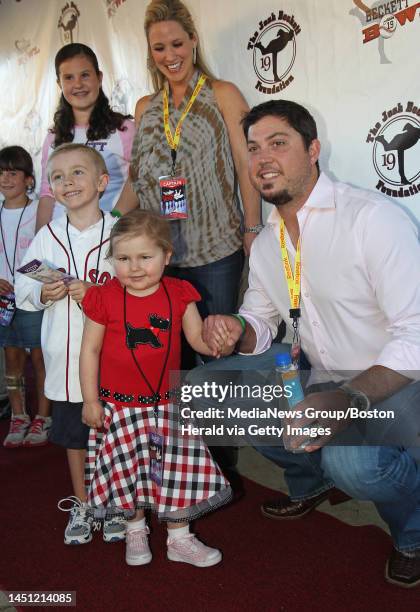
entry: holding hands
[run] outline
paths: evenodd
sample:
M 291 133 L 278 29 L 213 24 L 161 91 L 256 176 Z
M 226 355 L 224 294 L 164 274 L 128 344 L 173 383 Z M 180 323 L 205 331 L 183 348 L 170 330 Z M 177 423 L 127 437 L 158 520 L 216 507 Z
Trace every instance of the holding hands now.
M 213 355 L 218 357 L 230 355 L 234 350 L 235 346 L 242 335 L 243 329 L 240 321 L 233 316 L 229 315 L 211 315 L 203 322 L 202 335 L 202 339 L 209 347 Z
M 68 284 L 68 292 L 71 298 L 78 303 L 82 301 L 87 291 L 94 283 L 79 280 L 75 280 Z
M 68 289 L 62 280 L 49 283 L 43 283 L 41 291 L 41 303 L 45 304 L 50 301 L 59 301 L 67 295 Z

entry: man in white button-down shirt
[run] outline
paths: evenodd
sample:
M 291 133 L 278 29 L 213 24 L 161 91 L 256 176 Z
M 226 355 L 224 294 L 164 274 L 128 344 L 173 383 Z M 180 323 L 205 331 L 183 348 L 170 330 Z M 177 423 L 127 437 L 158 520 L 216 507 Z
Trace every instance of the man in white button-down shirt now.
M 252 109 L 242 122 L 248 142 L 250 179 L 265 200 L 274 205 L 265 228 L 253 243 L 250 260 L 249 287 L 238 315 L 209 317 L 205 324 L 204 339 L 210 342 L 222 319 L 230 334 L 230 343 L 240 354 L 205 366 L 211 370 L 234 370 L 273 369 L 276 347 L 270 347 L 282 319 L 292 328 L 290 293 L 285 278 L 279 232 L 282 219 L 286 230 L 286 247 L 292 270 L 300 239 L 301 273 L 299 329 L 302 347 L 312 366 L 306 397 L 297 407 L 304 412 L 308 406 L 331 413 L 353 407 L 361 413 L 379 414 L 383 410 L 395 411 L 393 423 L 361 423 L 368 445 L 356 446 L 357 442 L 334 445 L 334 435 L 344 428 L 351 432 L 352 422 L 327 419 L 333 435 L 318 438 L 300 454 L 292 454 L 280 446 L 259 449 L 284 469 L 291 497 L 262 505 L 264 516 L 278 519 L 299 518 L 329 497 L 334 484 L 352 497 L 374 501 L 383 519 L 388 523 L 395 546 L 386 566 L 386 579 L 393 584 L 410 587 L 420 584 L 420 465 L 416 460 L 420 437 L 420 250 L 416 229 L 406 214 L 390 201 L 378 194 L 333 181 L 319 171 L 318 160 L 320 149 L 315 122 L 306 109 L 292 102 L 271 100 Z

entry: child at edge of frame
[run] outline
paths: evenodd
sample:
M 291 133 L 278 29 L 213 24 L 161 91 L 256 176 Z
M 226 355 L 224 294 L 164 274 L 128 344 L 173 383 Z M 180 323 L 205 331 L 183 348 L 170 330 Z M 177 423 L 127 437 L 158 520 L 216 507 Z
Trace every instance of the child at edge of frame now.
M 32 157 L 22 146 L 13 145 L 3 148 L 0 152 L 0 192 L 4 198 L 0 205 L 0 346 L 4 347 L 5 361 L 5 384 L 11 408 L 11 417 L 9 431 L 3 443 L 4 448 L 37 447 L 48 444 L 48 435 L 51 427 L 50 404 L 44 393 L 45 370 L 41 348 L 41 334 L 42 312 L 27 312 L 16 307 L 14 291 L 16 273 L 35 234 L 35 221 L 39 202 L 33 196 L 35 181 Z M 35 381 L 37 405 L 37 412 L 32 421 L 28 413 L 26 403 L 25 364 L 29 350 Z
M 103 157 L 94 149 L 82 144 L 68 143 L 55 148 L 48 161 L 48 177 L 55 199 L 65 206 L 66 213 L 40 229 L 29 248 L 22 263 L 27 264 L 35 259 L 51 264 L 73 278 L 49 282 L 41 282 L 21 273 L 16 274 L 16 300 L 18 307 L 31 311 L 43 311 L 41 341 L 46 370 L 45 394 L 52 402 L 53 421 L 50 433 L 50 441 L 65 448 L 72 483 L 73 495 L 60 501 L 57 507 L 70 513 L 64 536 L 64 544 L 85 544 L 92 540 L 93 519 L 87 509 L 84 476 L 84 467 L 89 428 L 81 421 L 82 401 L 79 376 L 79 359 L 84 320 L 81 302 L 88 288 L 97 283 L 101 284 L 110 280 L 113 273 L 111 266 L 106 258 L 106 250 L 111 228 L 116 221 L 111 215 L 100 210 L 98 202 L 108 183 L 108 173 Z M 107 542 L 125 539 L 125 521 L 104 520 L 103 537 Z
M 228 502 L 232 495 L 231 489 L 200 436 L 175 436 L 177 419 L 169 373 L 180 369 L 182 329 L 193 349 L 203 354 L 221 356 L 226 338 L 226 330 L 219 329 L 218 351 L 212 352 L 201 338 L 202 322 L 195 302 L 200 301 L 200 295 L 189 282 L 165 276 L 164 271 L 170 260 L 172 249 L 168 222 L 157 214 L 142 210 L 135 210 L 119 219 L 111 231 L 109 251 L 114 267 L 115 277 L 105 286 L 90 288 L 82 302 L 86 318 L 80 360 L 80 376 L 84 403 L 82 415 L 85 423 L 92 427 L 89 439 L 86 473 L 88 488 L 88 504 L 97 517 L 108 513 L 123 514 L 127 517 L 126 562 L 129 566 L 149 564 L 152 558 L 144 509 L 151 509 L 168 526 L 167 555 L 169 560 L 191 564 L 197 567 L 210 567 L 222 561 L 221 551 L 203 544 L 189 529 L 190 522 Z

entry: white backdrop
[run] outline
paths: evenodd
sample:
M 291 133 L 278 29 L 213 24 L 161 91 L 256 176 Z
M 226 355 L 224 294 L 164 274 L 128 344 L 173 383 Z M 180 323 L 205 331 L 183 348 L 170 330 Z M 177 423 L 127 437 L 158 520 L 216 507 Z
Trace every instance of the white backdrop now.
M 321 167 L 335 178 L 374 190 L 381 190 L 420 222 L 420 83 L 419 72 L 420 2 L 413 0 L 374 1 L 368 0 L 186 0 L 195 20 L 206 60 L 218 77 L 235 82 L 251 105 L 279 96 L 300 102 L 309 108 L 317 120 L 322 146 Z M 104 76 L 104 89 L 116 109 L 133 113 L 136 99 L 151 91 L 146 69 L 146 43 L 143 32 L 143 18 L 147 0 L 0 0 L 0 145 L 21 144 L 32 153 L 38 169 L 42 141 L 51 123 L 59 93 L 55 80 L 53 60 L 58 49 L 67 42 L 84 42 L 96 51 Z

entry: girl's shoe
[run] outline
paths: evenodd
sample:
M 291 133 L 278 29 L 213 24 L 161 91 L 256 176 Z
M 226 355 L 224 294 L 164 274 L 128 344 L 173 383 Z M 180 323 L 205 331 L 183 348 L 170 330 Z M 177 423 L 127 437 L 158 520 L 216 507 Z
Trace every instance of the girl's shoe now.
M 48 437 L 52 422 L 52 417 L 45 417 L 38 415 L 36 415 L 31 424 L 23 442 L 23 446 L 26 447 L 43 446 L 48 444 Z
M 218 564 L 222 559 L 222 553 L 217 549 L 209 547 L 197 539 L 195 535 L 191 533 L 179 538 L 174 538 L 168 537 L 167 544 L 167 556 L 169 560 L 187 563 L 191 564 L 197 567 L 208 567 Z
M 9 432 L 4 441 L 3 446 L 7 448 L 13 448 L 21 446 L 28 430 L 30 426 L 30 419 L 29 415 L 23 414 L 18 415 L 11 417 Z
M 126 563 L 131 566 L 143 565 L 150 563 L 152 556 L 148 540 L 148 536 L 150 532 L 147 526 L 143 529 L 139 529 L 127 530 L 126 539 Z
M 93 518 L 86 503 L 81 501 L 77 496 L 71 496 L 63 499 L 58 502 L 58 508 L 63 511 L 70 512 L 70 516 L 64 535 L 64 543 L 67 545 L 77 545 L 89 543 L 92 539 Z M 64 502 L 70 502 L 71 504 L 70 508 L 63 507 Z
M 117 542 L 125 540 L 126 534 L 126 529 L 127 525 L 125 517 L 116 515 L 112 517 L 104 519 L 103 524 L 103 538 L 105 542 Z

